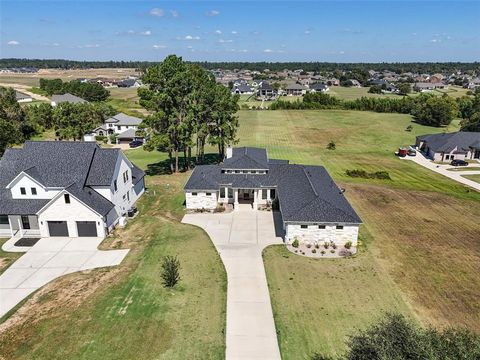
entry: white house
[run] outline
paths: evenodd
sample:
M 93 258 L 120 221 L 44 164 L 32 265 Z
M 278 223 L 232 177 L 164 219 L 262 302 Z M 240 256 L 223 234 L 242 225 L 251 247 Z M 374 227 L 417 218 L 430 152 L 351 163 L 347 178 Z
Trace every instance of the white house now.
M 104 124 L 93 131 L 96 135 L 104 136 L 108 136 L 113 134 L 117 134 L 117 143 L 127 143 L 134 140 L 143 140 L 143 137 L 136 134 L 140 124 L 142 123 L 142 119 L 124 114 L 125 113 L 120 113 L 105 120 Z
M 7 149 L 0 163 L 0 236 L 77 237 L 105 237 L 119 221 L 134 205 L 137 200 L 144 192 L 144 173 L 127 159 L 119 149 L 103 149 L 93 142 L 27 141 L 22 148 Z
M 361 220 L 327 172 L 324 167 L 292 164 L 285 160 L 269 159 L 265 149 L 246 147 L 233 149 L 229 146 L 224 162 L 218 165 L 200 165 L 196 167 L 184 188 L 186 199 L 186 209 L 194 211 L 202 210 L 213 211 L 221 204 L 232 206 L 235 211 L 242 206 L 250 206 L 253 211 L 277 201 L 281 213 L 286 242 L 291 243 L 295 238 L 301 242 L 332 241 L 340 246 L 351 240 L 353 246 L 357 245 L 358 231 Z
M 449 162 L 453 160 L 459 160 L 480 159 L 480 132 L 463 132 L 444 133 L 421 135 L 416 137 L 416 145 L 418 149 L 426 153 L 433 161 L 440 162 Z

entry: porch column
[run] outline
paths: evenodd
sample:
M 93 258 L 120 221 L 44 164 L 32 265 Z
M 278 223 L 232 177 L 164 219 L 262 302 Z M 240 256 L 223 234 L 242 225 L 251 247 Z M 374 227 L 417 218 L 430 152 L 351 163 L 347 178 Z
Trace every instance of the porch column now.
M 12 224 L 10 220 L 10 216 L 8 216 L 9 225 L 10 227 L 11 235 L 13 238 L 14 234 Z
M 254 199 L 253 206 L 254 210 L 257 210 L 258 206 L 258 189 L 254 189 Z
M 238 189 L 234 189 L 234 202 L 235 206 L 239 204 L 238 197 Z
M 271 193 L 269 188 L 268 190 L 267 188 L 267 202 L 271 201 L 270 200 Z
M 224 203 L 228 203 L 228 187 L 225 187 L 224 199 L 223 200 Z
M 21 221 L 21 215 L 18 219 L 19 228 L 20 236 L 23 236 L 22 231 L 23 229 Z

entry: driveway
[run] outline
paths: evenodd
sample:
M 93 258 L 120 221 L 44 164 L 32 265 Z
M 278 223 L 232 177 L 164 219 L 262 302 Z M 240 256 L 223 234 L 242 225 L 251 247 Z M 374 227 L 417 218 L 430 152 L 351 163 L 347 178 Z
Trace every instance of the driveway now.
M 73 272 L 121 264 L 129 249 L 101 251 L 96 248 L 103 240 L 99 238 L 42 238 L 22 256 L 11 265 L 0 277 L 0 318 L 4 315 L 30 294 L 54 279 Z M 2 248 L 6 251 L 17 251 L 8 240 Z
M 446 169 L 454 169 L 451 165 L 436 164 L 429 159 L 424 156 L 421 152 L 417 152 L 417 155 L 412 157 L 408 156 L 400 159 L 405 160 L 409 160 L 414 162 L 424 167 L 458 182 L 468 186 L 480 192 L 480 183 L 467 179 L 461 175 L 469 175 L 480 174 L 480 171 L 452 171 Z
M 282 244 L 280 220 L 280 213 L 247 210 L 238 210 L 228 214 L 186 214 L 181 222 L 195 225 L 204 229 L 210 237 L 221 257 L 226 269 L 228 281 L 227 298 L 226 345 L 226 360 L 241 359 L 281 359 L 278 343 L 262 256 L 262 250 L 267 246 L 273 244 Z

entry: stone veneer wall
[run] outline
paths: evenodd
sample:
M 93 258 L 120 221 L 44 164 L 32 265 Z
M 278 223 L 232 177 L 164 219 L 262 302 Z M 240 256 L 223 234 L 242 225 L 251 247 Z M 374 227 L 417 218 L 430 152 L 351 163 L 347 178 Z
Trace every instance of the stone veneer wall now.
M 196 192 L 186 192 L 186 209 L 197 209 L 202 210 L 200 209 L 214 210 L 217 206 L 218 201 L 217 197 L 218 193 L 212 191 L 209 196 L 205 191 L 198 191 L 196 196 L 191 194 Z
M 319 229 L 317 225 L 308 225 L 308 228 L 302 229 L 300 224 L 286 224 L 286 233 L 285 238 L 287 244 L 293 242 L 296 237 L 300 243 L 307 242 L 313 243 L 318 242 L 321 244 L 332 241 L 339 246 L 343 246 L 346 242 L 351 241 L 353 246 L 357 246 L 358 234 L 358 225 L 345 225 L 343 229 L 336 229 L 336 225 L 326 225 L 326 229 Z

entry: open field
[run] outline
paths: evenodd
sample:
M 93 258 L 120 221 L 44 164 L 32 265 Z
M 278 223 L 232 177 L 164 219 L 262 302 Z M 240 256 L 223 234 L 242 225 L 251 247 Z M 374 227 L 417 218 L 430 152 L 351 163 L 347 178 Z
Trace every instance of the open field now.
M 225 350 L 225 336 L 226 276 L 220 259 L 206 234 L 201 230 L 183 226 L 179 222 L 183 213 L 181 188 L 186 179 L 185 174 L 179 176 L 148 177 L 149 193 L 145 194 L 139 205 L 140 215 L 124 229 L 102 243 L 102 248 L 131 248 L 130 252 L 124 262 L 118 267 L 68 275 L 51 283 L 37 292 L 20 310 L 0 325 L 0 354 L 6 359 L 190 359 L 198 358 L 223 359 Z M 181 284 L 173 290 L 166 290 L 161 284 L 161 258 L 166 255 L 177 255 L 181 263 Z M 143 163 L 155 163 L 164 159 L 160 153 L 144 153 L 146 159 Z

